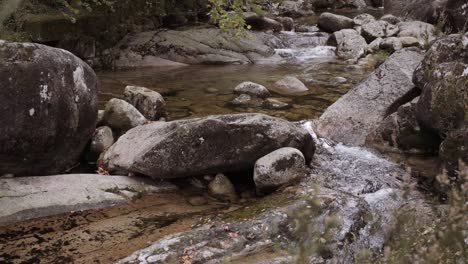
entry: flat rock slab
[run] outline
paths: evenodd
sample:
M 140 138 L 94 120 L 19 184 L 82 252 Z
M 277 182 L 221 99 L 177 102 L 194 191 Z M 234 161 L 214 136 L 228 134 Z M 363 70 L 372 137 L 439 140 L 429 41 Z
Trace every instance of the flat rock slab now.
M 108 207 L 120 203 L 125 202 L 138 195 L 144 193 L 154 193 L 175 190 L 175 186 L 168 183 L 159 183 L 156 185 L 149 181 L 143 181 L 142 179 L 123 176 L 106 176 L 94 174 L 69 174 L 67 175 L 42 176 L 0 179 L 0 226 L 19 221 L 71 212 Z
M 375 71 L 366 79 L 329 107 L 319 119 L 316 129 L 321 136 L 330 138 L 330 139 L 352 145 L 363 145 L 368 134 L 373 129 L 387 116 L 395 111 L 402 104 L 417 96 L 417 94 L 413 96 L 415 87 L 412 81 L 413 73 L 423 57 L 422 52 L 416 48 L 408 48 L 396 52 L 391 56 Z

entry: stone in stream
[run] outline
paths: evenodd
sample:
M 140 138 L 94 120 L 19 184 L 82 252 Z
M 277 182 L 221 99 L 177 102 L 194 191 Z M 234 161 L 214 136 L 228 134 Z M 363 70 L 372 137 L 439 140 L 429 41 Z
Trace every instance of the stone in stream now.
M 284 32 L 285 31 L 293 31 L 295 24 L 293 18 L 289 17 L 275 17 L 274 19 L 282 24 Z
M 344 29 L 331 34 L 331 35 L 327 43 L 329 45 L 336 46 L 336 55 L 341 58 L 346 60 L 350 59 L 352 60 L 356 60 L 360 58 L 364 55 L 367 48 L 367 42 L 356 30 L 352 29 Z
M 365 13 L 358 15 L 355 17 L 353 19 L 355 25 L 359 25 L 361 26 L 368 23 L 373 22 L 376 20 L 375 17 L 369 14 Z
M 115 130 L 119 133 L 123 133 L 132 128 L 141 125 L 145 124 L 147 121 L 145 117 L 131 104 L 121 99 L 113 98 L 107 102 L 103 119 L 103 123 L 108 126 Z
M 384 21 L 378 20 L 380 21 L 375 21 L 368 23 L 362 25 L 362 35 L 366 40 L 369 43 L 378 38 L 385 38 L 395 36 L 397 33 L 398 35 L 399 27 L 391 24 L 385 21 Z
M 124 100 L 131 104 L 147 119 L 151 121 L 156 121 L 163 117 L 166 117 L 167 114 L 165 109 L 166 105 L 164 98 L 159 93 L 144 87 L 130 86 L 126 86 L 124 93 Z
M 380 19 L 380 20 L 385 21 L 391 24 L 395 25 L 401 22 L 401 19 L 395 16 L 390 14 L 387 14 L 383 16 Z
M 112 130 L 110 127 L 106 126 L 102 126 L 97 128 L 91 140 L 90 147 L 91 152 L 98 154 L 99 154 L 107 150 L 114 143 L 114 139 Z
M 308 88 L 297 78 L 293 76 L 287 76 L 279 80 L 273 84 L 270 88 L 272 91 L 282 95 L 291 95 L 300 94 L 308 91 Z
M 401 42 L 400 38 L 394 37 L 390 37 L 382 40 L 382 41 L 380 44 L 380 49 L 386 50 L 390 52 L 394 52 L 398 50 L 401 50 L 403 47 L 402 40 Z
M 185 64 L 247 64 L 263 62 L 277 62 L 282 59 L 276 55 L 274 50 L 281 41 L 274 35 L 262 32 L 248 32 L 248 36 L 244 37 L 238 37 L 227 32 L 223 32 L 217 28 L 193 28 L 184 30 L 163 30 L 130 34 L 125 37 L 116 47 L 120 52 L 119 56 L 115 62 L 115 66 L 119 68 L 136 67 L 141 63 L 145 66 L 146 59 L 158 59 Z
M 286 147 L 277 150 L 263 157 L 256 161 L 254 169 L 254 181 L 258 192 L 263 194 L 272 192 L 281 186 L 293 183 L 306 176 L 307 175 L 306 162 L 302 153 L 298 150 L 294 148 Z
M 368 134 L 387 116 L 395 111 L 404 102 L 417 96 L 417 91 L 412 81 L 412 76 L 414 71 L 423 58 L 421 51 L 415 48 L 406 48 L 394 53 L 367 78 L 351 90 L 332 105 L 324 112 L 317 123 L 317 133 L 322 136 L 351 145 L 363 145 Z
M 271 98 L 267 98 L 269 99 L 264 100 L 262 106 L 268 109 L 279 110 L 283 109 L 287 109 L 291 107 L 289 104 L 282 102 L 276 99 Z
M 234 88 L 234 92 L 238 94 L 249 94 L 249 95 L 258 97 L 263 98 L 267 97 L 271 95 L 268 89 L 264 86 L 256 83 L 250 82 L 242 82 Z
M 412 21 L 408 22 L 402 22 L 397 24 L 399 30 L 398 37 L 412 37 L 417 38 L 419 42 L 421 47 L 425 47 L 431 44 L 435 41 L 437 37 L 436 35 L 436 31 L 434 26 L 430 24 L 418 21 Z
M 34 177 L 22 177 L 6 179 L 0 178 L 0 226 L 7 224 L 25 220 L 78 211 L 108 207 L 113 205 L 131 200 L 132 197 L 137 196 L 142 193 L 155 193 L 160 192 L 173 191 L 177 189 L 174 185 L 164 182 L 153 183 L 144 179 L 121 176 L 106 176 L 94 174 L 68 174 L 66 175 L 61 175 Z
M 250 26 L 252 30 L 265 31 L 271 30 L 274 32 L 279 32 L 283 30 L 283 26 L 282 23 L 270 18 L 262 16 L 260 16 L 253 12 L 244 12 L 243 15 L 245 23 Z
M 176 178 L 225 172 L 248 170 L 252 169 L 256 160 L 265 155 L 281 147 L 293 147 L 301 150 L 309 162 L 314 152 L 315 143 L 307 131 L 285 120 L 261 114 L 237 114 L 231 115 L 209 116 L 205 118 L 200 118 L 167 122 L 156 122 L 134 128 L 121 137 L 105 154 L 103 159 L 105 168 L 112 173 L 126 173 L 131 172 L 145 175 L 155 178 Z
M 367 46 L 366 51 L 368 53 L 374 53 L 380 50 L 380 46 L 383 41 L 383 39 L 382 38 L 378 38 L 373 41 Z
M 292 17 L 295 18 L 305 16 L 312 15 L 315 13 L 306 6 L 306 2 L 296 1 L 283 1 L 279 4 L 278 8 L 279 14 L 282 16 Z
M 0 92 L 1 112 L 0 119 L 1 123 L 0 132 L 0 175 L 7 174 L 22 175 L 45 175 L 64 172 L 77 164 L 80 157 L 95 129 L 96 124 L 98 105 L 97 94 L 97 79 L 93 70 L 85 63 L 77 57 L 66 51 L 38 44 L 5 42 L 0 40 Z
M 325 31 L 328 32 L 332 33 L 343 29 L 349 29 L 353 28 L 354 24 L 353 20 L 347 17 L 330 13 L 325 12 L 320 15 L 318 21 L 318 26 Z
M 263 100 L 252 96 L 248 94 L 242 94 L 240 95 L 229 102 L 229 104 L 234 106 L 251 107 L 257 107 L 263 104 Z
M 218 199 L 225 201 L 234 202 L 238 200 L 238 196 L 235 190 L 234 186 L 229 179 L 224 175 L 220 173 L 219 172 L 209 184 L 208 187 L 208 193 Z

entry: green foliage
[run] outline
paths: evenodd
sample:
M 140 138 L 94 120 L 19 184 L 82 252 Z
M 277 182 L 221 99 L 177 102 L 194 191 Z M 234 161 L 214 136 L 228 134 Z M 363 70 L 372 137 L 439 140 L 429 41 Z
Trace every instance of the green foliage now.
M 212 23 L 217 24 L 221 30 L 233 30 L 233 33 L 237 36 L 242 36 L 245 32 L 245 28 L 250 29 L 250 26 L 246 26 L 242 13 L 247 9 L 247 7 L 242 0 L 209 0 L 209 6 L 210 10 L 209 13 Z

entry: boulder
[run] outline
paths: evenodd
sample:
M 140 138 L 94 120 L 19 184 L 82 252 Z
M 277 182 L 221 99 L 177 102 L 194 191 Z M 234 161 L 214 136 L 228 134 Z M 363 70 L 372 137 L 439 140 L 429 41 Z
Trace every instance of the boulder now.
M 378 38 L 385 38 L 389 37 L 394 36 L 398 33 L 399 29 L 398 27 L 387 22 L 381 20 L 368 23 L 362 25 L 362 35 L 366 40 L 369 43 Z
M 91 140 L 90 147 L 91 152 L 92 152 L 99 155 L 100 154 L 110 148 L 114 142 L 113 132 L 112 131 L 110 127 L 106 126 L 102 126 L 97 128 Z
M 280 43 L 279 39 L 273 35 L 262 32 L 248 32 L 248 35 L 244 37 L 238 37 L 228 32 L 224 32 L 217 28 L 194 28 L 185 30 L 161 30 L 127 35 L 115 48 L 121 52 L 115 62 L 116 68 L 126 68 L 131 67 L 146 66 L 146 59 L 154 58 L 174 62 L 185 64 L 247 64 L 268 61 L 276 62 L 281 59 L 275 55 L 275 43 Z
M 328 32 L 332 33 L 343 29 L 349 29 L 353 28 L 354 24 L 353 20 L 347 17 L 330 13 L 325 12 L 320 15 L 318 21 L 318 26 L 325 31 Z
M 209 194 L 221 200 L 232 202 L 238 201 L 238 197 L 234 186 L 228 177 L 227 177 L 219 172 L 209 184 L 208 186 L 208 190 Z
M 283 30 L 283 28 L 282 23 L 279 22 L 273 19 L 266 17 L 257 15 L 256 13 L 250 12 L 246 12 L 248 13 L 244 13 L 244 19 L 246 24 L 250 26 L 252 30 L 265 31 L 271 30 L 274 32 L 279 32 Z
M 420 43 L 419 40 L 413 37 L 399 37 L 399 41 L 400 40 L 403 47 L 420 47 Z
M 383 39 L 381 38 L 377 38 L 368 45 L 366 51 L 368 53 L 374 53 L 380 50 L 380 46 L 383 41 Z
M 311 0 L 312 4 L 312 6 L 316 9 L 344 9 L 342 8 L 351 9 L 363 9 L 367 7 L 367 5 L 366 0 L 338 0 L 340 1 L 334 0 Z
M 269 89 L 279 94 L 286 95 L 294 95 L 303 93 L 308 91 L 308 89 L 304 84 L 304 83 L 297 78 L 293 76 L 287 76 L 274 83 L 274 85 Z
M 0 226 L 26 220 L 86 210 L 108 207 L 125 202 L 129 202 L 143 193 L 156 193 L 174 191 L 177 187 L 166 182 L 162 182 L 154 183 L 144 179 L 132 177 L 120 176 L 106 176 L 94 174 L 69 174 L 65 175 L 59 175 L 36 177 L 22 177 L 3 179 L 0 178 Z
M 397 24 L 401 22 L 402 22 L 401 19 L 395 16 L 390 14 L 387 14 L 383 16 L 380 19 L 380 20 L 388 22 L 388 23 L 396 25 Z
M 448 62 L 439 64 L 432 69 L 432 76 L 430 76 L 428 81 L 425 85 L 418 103 L 416 113 L 417 118 L 421 125 L 435 131 L 444 137 L 450 132 L 461 128 L 468 120 L 468 64 L 457 62 Z
M 268 89 L 262 85 L 256 83 L 250 82 L 242 82 L 234 88 L 234 92 L 238 94 L 247 94 L 261 98 L 264 98 L 270 96 L 270 93 Z
M 284 32 L 285 31 L 292 31 L 294 28 L 295 24 L 293 18 L 289 17 L 276 17 L 275 20 L 282 24 Z
M 368 23 L 373 22 L 376 20 L 375 17 L 369 14 L 365 13 L 358 15 L 355 17 L 353 19 L 355 25 L 359 25 L 361 26 Z
M 145 124 L 147 121 L 145 117 L 131 104 L 121 99 L 113 98 L 107 102 L 103 119 L 103 123 L 108 126 L 115 130 L 119 133 L 123 133 L 132 128 L 141 125 Z
M 64 172 L 78 163 L 79 158 L 96 128 L 98 104 L 97 95 L 97 79 L 95 73 L 86 63 L 67 51 L 37 44 L 25 43 L 13 43 L 0 40 L 0 90 L 1 112 L 0 119 L 1 123 L 0 132 L 0 175 L 6 174 L 23 175 L 45 175 Z
M 448 0 L 447 4 L 445 8 L 445 13 L 447 17 L 449 25 L 452 29 L 453 32 L 459 32 L 466 31 L 468 28 L 468 4 L 466 0 Z
M 458 34 L 453 34 L 440 39 L 434 43 L 428 51 L 424 59 L 414 74 L 413 81 L 420 89 L 424 90 L 425 86 L 431 81 L 433 74 L 433 70 L 440 64 L 448 62 L 459 62 L 468 64 L 468 32 L 464 35 Z
M 387 14 L 391 14 L 403 18 L 407 18 L 427 22 L 432 24 L 436 24 L 439 19 L 441 14 L 446 6 L 447 0 L 384 0 L 384 12 Z
M 420 50 L 413 48 L 406 48 L 394 53 L 376 70 L 372 74 L 342 97 L 325 111 L 317 122 L 316 129 L 317 133 L 325 137 L 348 144 L 355 145 L 363 145 L 368 134 L 387 116 L 396 111 L 399 105 L 412 99 L 412 97 L 416 97 L 415 87 L 411 80 L 414 71 L 423 58 Z
M 265 100 L 262 105 L 263 107 L 268 109 L 277 110 L 287 109 L 291 107 L 289 104 L 280 101 L 272 98 L 269 98 Z
M 382 40 L 382 41 L 380 44 L 380 49 L 383 49 L 392 52 L 399 50 L 400 50 L 404 47 L 403 46 L 401 39 L 397 37 L 390 37 Z
M 437 153 L 440 142 L 438 135 L 425 130 L 420 127 L 415 115 L 416 107 L 419 97 L 399 107 L 397 111 L 384 119 L 366 138 L 366 144 L 382 151 L 387 152 L 421 153 L 428 154 L 435 154 Z
M 364 55 L 367 48 L 367 43 L 365 39 L 356 31 L 352 29 L 344 29 L 333 33 L 328 40 L 327 44 L 332 46 L 336 46 L 336 55 L 343 59 L 349 59 L 356 60 L 360 58 Z
M 164 98 L 159 93 L 144 87 L 130 86 L 126 86 L 124 93 L 124 100 L 131 104 L 147 119 L 152 121 L 156 121 L 163 117 L 167 117 L 166 108 L 166 104 Z
M 306 176 L 307 175 L 307 171 L 305 159 L 303 155 L 299 150 L 289 147 L 285 147 L 277 150 L 263 157 L 256 161 L 254 169 L 254 181 L 258 192 L 263 194 L 273 192 L 279 187 L 284 185 L 293 183 Z
M 131 172 L 138 173 L 155 178 L 175 178 L 223 172 L 238 171 L 252 169 L 254 164 L 257 159 L 281 147 L 294 147 L 302 151 L 307 160 L 311 158 L 315 149 L 315 145 L 309 133 L 304 129 L 284 120 L 260 114 L 239 114 L 235 115 L 210 116 L 202 118 L 165 122 L 156 122 L 134 128 L 121 137 L 106 153 L 103 160 L 105 168 L 112 173 L 119 172 Z
M 253 107 L 257 107 L 262 105 L 263 101 L 263 100 L 256 97 L 252 97 L 251 95 L 247 94 L 242 94 L 240 95 L 228 103 L 234 106 Z
M 433 43 L 436 39 L 436 34 L 435 27 L 430 24 L 418 21 L 412 21 L 410 22 L 402 22 L 397 25 L 399 29 L 398 37 L 413 37 L 419 40 L 421 47 L 425 47 Z

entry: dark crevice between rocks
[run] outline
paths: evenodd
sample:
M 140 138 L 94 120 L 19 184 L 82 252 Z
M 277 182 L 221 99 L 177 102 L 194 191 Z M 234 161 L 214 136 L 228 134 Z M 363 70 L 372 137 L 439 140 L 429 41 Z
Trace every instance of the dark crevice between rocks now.
M 400 106 L 401 106 L 412 101 L 412 100 L 421 95 L 421 91 L 419 88 L 415 87 L 409 91 L 389 106 L 385 114 L 385 117 L 387 117 L 392 114 L 396 112 Z

